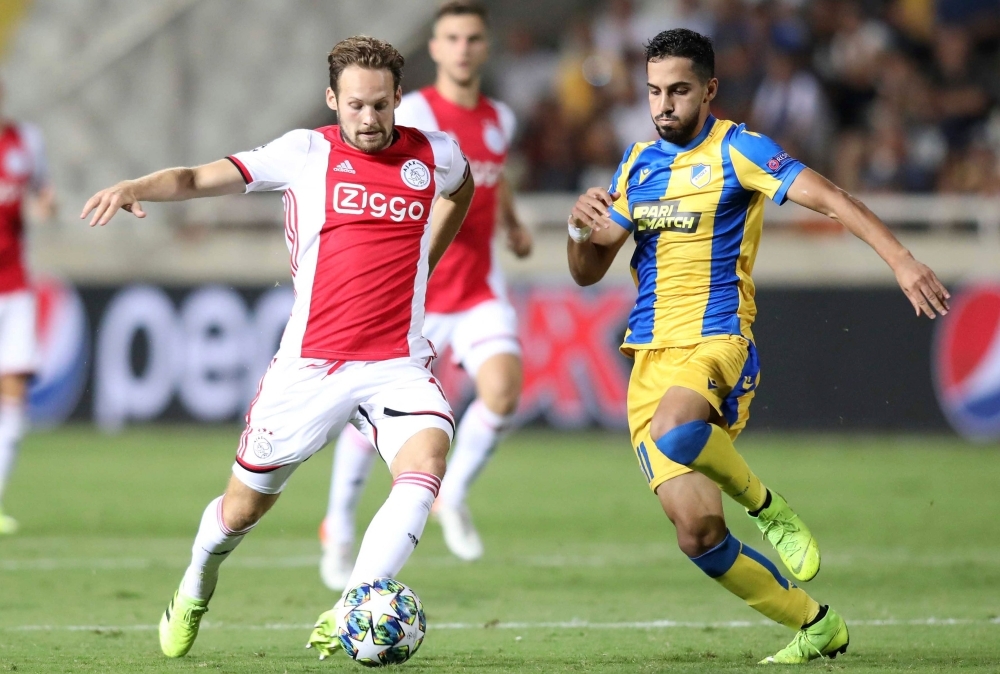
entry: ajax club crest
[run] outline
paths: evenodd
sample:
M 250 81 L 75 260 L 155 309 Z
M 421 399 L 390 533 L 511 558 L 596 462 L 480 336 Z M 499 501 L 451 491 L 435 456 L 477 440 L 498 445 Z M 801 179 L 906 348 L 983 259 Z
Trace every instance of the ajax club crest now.
M 416 159 L 412 159 L 404 163 L 401 169 L 401 177 L 404 183 L 409 187 L 415 190 L 423 190 L 430 184 L 431 178 L 430 171 L 424 163 Z

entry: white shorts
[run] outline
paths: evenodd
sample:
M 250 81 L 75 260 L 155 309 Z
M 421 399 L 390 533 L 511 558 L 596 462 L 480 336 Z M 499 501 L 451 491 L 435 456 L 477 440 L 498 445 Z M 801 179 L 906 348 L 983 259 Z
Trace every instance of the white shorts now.
M 262 378 L 255 398 L 250 407 L 233 468 L 234 475 L 253 490 L 267 494 L 279 493 L 295 469 L 319 450 L 349 422 L 361 431 L 389 467 L 404 443 L 419 431 L 436 427 L 454 438 L 454 417 L 450 406 L 424 360 L 419 362 L 405 358 L 373 362 L 350 362 L 300 358 L 276 357 Z
M 484 362 L 494 355 L 505 354 L 521 355 L 516 314 L 512 306 L 504 300 L 495 299 L 483 302 L 466 311 L 447 314 L 428 313 L 424 325 L 424 336 L 440 351 L 450 345 L 454 362 L 459 363 L 473 379 Z
M 0 294 L 0 375 L 9 374 L 30 374 L 35 372 L 39 364 L 36 334 L 36 301 L 33 293 L 29 289 Z

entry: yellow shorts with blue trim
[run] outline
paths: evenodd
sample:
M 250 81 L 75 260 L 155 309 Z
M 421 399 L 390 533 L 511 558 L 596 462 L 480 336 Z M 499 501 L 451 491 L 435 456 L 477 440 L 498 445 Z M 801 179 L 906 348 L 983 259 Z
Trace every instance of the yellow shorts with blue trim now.
M 632 444 L 644 475 L 654 492 L 662 482 L 692 471 L 688 467 L 671 461 L 658 450 L 650 433 L 651 420 L 660 401 L 669 388 L 679 386 L 693 390 L 701 394 L 718 414 L 717 423 L 726 428 L 734 441 L 749 419 L 749 406 L 759 382 L 759 363 L 754 343 L 740 336 L 727 336 L 685 346 L 643 350 L 636 350 L 628 390 L 627 405 Z

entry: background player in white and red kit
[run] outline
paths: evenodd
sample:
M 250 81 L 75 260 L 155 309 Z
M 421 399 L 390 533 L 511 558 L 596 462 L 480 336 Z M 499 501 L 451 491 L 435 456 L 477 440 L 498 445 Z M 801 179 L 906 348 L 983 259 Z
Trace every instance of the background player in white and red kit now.
M 458 230 L 475 193 L 470 169 L 456 142 L 444 134 L 394 126 L 394 110 L 400 100 L 403 57 L 390 45 L 374 38 L 356 37 L 341 41 L 329 55 L 330 79 L 326 103 L 338 113 L 339 125 L 291 132 L 262 147 L 193 169 L 169 169 L 101 191 L 86 203 L 82 217 L 94 210 L 92 224 L 106 224 L 120 207 L 144 217 L 140 201 L 172 201 L 246 191 L 284 191 L 285 227 L 296 299 L 277 354 L 263 378 L 249 411 L 226 492 L 206 507 L 192 550 L 192 561 L 159 625 L 163 653 L 176 658 L 189 651 L 217 582 L 219 565 L 275 502 L 292 472 L 350 423 L 372 443 L 393 474 L 393 489 L 367 529 L 349 586 L 371 578 L 396 576 L 417 545 L 445 470 L 445 461 L 454 431 L 453 412 L 429 369 L 434 353 L 423 332 L 425 290 L 429 274 Z M 309 641 L 326 657 L 337 642 L 326 613 Z
M 35 298 L 30 288 L 24 253 L 24 218 L 27 200 L 33 197 L 32 209 L 41 220 L 51 218 L 55 207 L 54 191 L 49 182 L 42 135 L 39 129 L 28 124 L 18 123 L 0 117 L 0 535 L 14 533 L 18 526 L 16 520 L 3 512 L 3 496 L 16 460 L 18 445 L 26 427 L 26 402 L 28 382 L 38 365 Z
M 509 428 L 519 400 L 522 372 L 515 312 L 507 300 L 504 280 L 494 255 L 493 242 L 497 223 L 505 227 L 508 247 L 520 257 L 530 254 L 533 239 L 514 214 L 511 192 L 502 173 L 515 125 L 514 113 L 503 103 L 485 97 L 480 90 L 481 72 L 488 55 L 487 15 L 482 4 L 452 1 L 440 7 L 436 15 L 429 49 L 438 71 L 435 85 L 405 95 L 397 112 L 398 122 L 425 130 L 444 131 L 457 140 L 471 164 L 477 190 L 463 227 L 435 270 L 428 287 L 425 334 L 440 352 L 450 346 L 453 359 L 460 363 L 476 384 L 477 398 L 462 417 L 435 511 L 450 550 L 461 559 L 474 560 L 484 553 L 465 502 L 467 491 L 486 463 L 501 436 Z M 331 589 L 343 590 L 353 565 L 355 507 L 375 457 L 370 442 L 348 427 L 337 443 L 328 512 L 321 530 L 324 551 L 320 574 Z

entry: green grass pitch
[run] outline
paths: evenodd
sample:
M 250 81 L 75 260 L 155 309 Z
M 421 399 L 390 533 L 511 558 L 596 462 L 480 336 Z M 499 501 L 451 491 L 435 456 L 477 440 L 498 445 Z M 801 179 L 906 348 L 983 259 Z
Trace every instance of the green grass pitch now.
M 304 647 L 311 622 L 335 600 L 318 580 L 316 528 L 325 508 L 331 453 L 328 449 L 300 468 L 277 506 L 228 561 L 199 639 L 188 657 L 171 662 L 160 655 L 154 626 L 179 580 L 202 509 L 224 486 L 238 434 L 236 428 L 148 427 L 106 437 L 82 426 L 27 437 L 6 506 L 22 523 L 22 533 L 0 540 L 0 672 L 290 672 L 361 671 L 344 657 L 320 662 Z M 433 522 L 400 579 L 412 586 L 424 601 L 430 629 L 420 653 L 403 667 L 415 672 L 714 672 L 751 670 L 757 660 L 785 645 L 792 633 L 769 624 L 698 571 L 675 547 L 671 527 L 647 489 L 624 434 L 524 431 L 506 440 L 470 498 L 488 550 L 482 563 L 463 564 L 449 557 Z M 942 437 L 850 437 L 750 434 L 737 443 L 765 481 L 782 492 L 817 533 L 824 553 L 822 573 L 806 588 L 821 601 L 832 603 L 851 624 L 852 642 L 847 656 L 806 666 L 812 671 L 891 672 L 1000 672 L 1000 541 L 998 537 L 1000 452 Z M 363 528 L 389 487 L 387 471 L 380 465 L 360 507 Z M 731 528 L 741 539 L 775 558 L 738 507 L 729 510 Z

